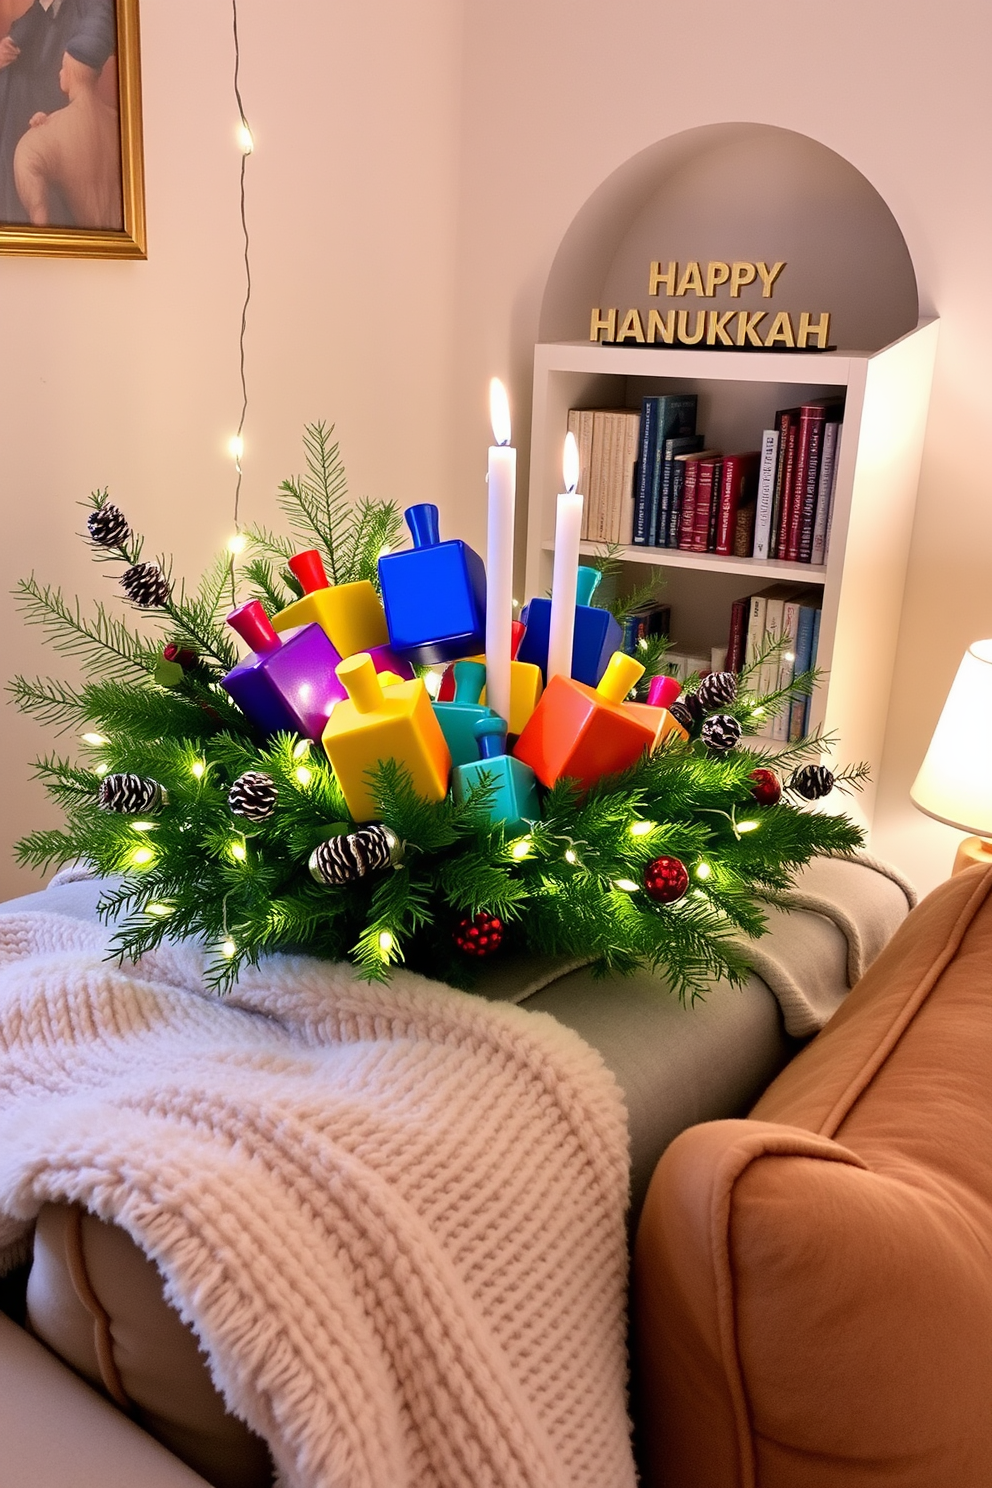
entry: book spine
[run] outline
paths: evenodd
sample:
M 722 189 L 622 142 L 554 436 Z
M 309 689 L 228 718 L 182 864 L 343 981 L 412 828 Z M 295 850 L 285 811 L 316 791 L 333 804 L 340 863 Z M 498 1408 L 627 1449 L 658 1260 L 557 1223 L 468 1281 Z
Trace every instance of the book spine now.
M 625 432 L 623 456 L 623 483 L 620 512 L 618 541 L 623 546 L 632 545 L 634 511 L 635 481 L 637 473 L 637 463 L 639 436 L 639 420 L 637 416 L 628 415 L 625 422 Z
M 686 470 L 688 462 L 677 459 L 672 462 L 671 487 L 671 500 L 665 546 L 672 548 L 678 548 L 678 536 L 681 526 Z
M 744 598 L 733 601 L 728 636 L 727 656 L 725 666 L 728 671 L 738 673 L 743 669 L 746 634 L 746 624 L 750 600 Z
M 798 440 L 798 422 L 791 417 L 782 431 L 782 443 L 784 447 L 784 453 L 780 461 L 781 471 L 781 483 L 778 491 L 779 499 L 778 525 L 774 556 L 783 560 L 787 555 L 794 489 L 794 480 L 797 444 Z
M 795 669 L 799 614 L 801 607 L 799 600 L 785 602 L 783 607 L 782 636 L 786 643 L 780 660 L 777 686 L 779 691 L 783 692 L 791 686 Z M 772 739 L 784 742 L 788 740 L 791 717 L 791 703 L 787 700 L 781 704 L 773 719 L 772 728 Z
M 714 550 L 719 555 L 730 556 L 736 531 L 736 523 L 740 502 L 743 465 L 738 456 L 731 455 L 724 458 L 720 486 L 720 492 L 717 510 L 717 526 Z
M 837 465 L 837 455 L 841 425 L 836 421 L 831 421 L 825 426 L 819 478 L 817 487 L 816 508 L 812 536 L 810 562 L 815 565 L 824 565 L 826 558 L 826 538 Z
M 691 549 L 695 527 L 696 499 L 700 460 L 689 460 L 685 462 L 685 472 L 681 515 L 679 528 L 678 549 L 686 551 Z
M 757 660 L 764 640 L 767 600 L 763 594 L 750 596 L 745 647 L 745 665 L 751 668 Z
M 790 527 L 789 556 L 793 561 L 810 562 L 812 534 L 823 432 L 826 416 L 826 408 L 818 407 L 809 410 L 804 409 L 800 429 L 800 436 L 795 479 L 795 499 Z
M 658 411 L 658 398 L 645 396 L 642 401 L 638 446 L 637 482 L 635 493 L 633 517 L 633 545 L 647 545 L 650 541 L 649 513 L 651 484 L 657 461 L 657 449 L 656 434 Z
M 773 429 L 763 431 L 755 524 L 753 554 L 755 558 L 768 559 L 770 555 L 769 548 L 773 500 L 779 441 L 779 430 Z
M 714 497 L 714 484 L 717 474 L 718 462 L 712 458 L 697 461 L 698 469 L 695 486 L 695 501 L 694 518 L 689 540 L 689 551 L 706 552 Z
M 606 425 L 603 413 L 596 411 L 593 416 L 593 431 L 591 445 L 590 476 L 585 505 L 585 521 L 583 525 L 584 540 L 596 541 L 597 533 L 596 529 L 603 482 L 603 467 L 606 436 Z
M 656 546 L 667 547 L 671 504 L 674 464 L 670 443 L 667 440 L 658 463 L 659 485 L 659 497 L 653 541 Z
M 799 675 L 809 670 L 812 651 L 813 623 L 816 612 L 812 606 L 802 604 L 798 618 L 795 651 L 794 676 Z M 791 742 L 796 742 L 804 736 L 807 707 L 807 700 L 804 696 L 794 699 L 790 705 L 788 737 Z
M 625 474 L 626 416 L 617 412 L 612 417 L 612 433 L 611 454 L 604 526 L 604 540 L 611 545 L 619 544 L 620 537 L 621 510 L 623 506 Z
M 714 462 L 714 466 L 709 501 L 709 516 L 706 534 L 706 552 L 715 552 L 720 493 L 722 485 L 723 461 L 722 457 L 718 457 Z
M 784 605 L 782 599 L 768 598 L 765 619 L 765 630 L 762 647 L 776 643 L 781 640 Z M 777 688 L 780 662 L 780 655 L 775 654 L 762 663 L 759 676 L 759 692 L 766 694 L 774 692 Z M 767 725 L 771 727 L 771 719 Z
M 756 504 L 753 500 L 738 508 L 732 550 L 732 556 L 747 558 L 753 556 L 754 542 L 754 528 L 756 512 Z

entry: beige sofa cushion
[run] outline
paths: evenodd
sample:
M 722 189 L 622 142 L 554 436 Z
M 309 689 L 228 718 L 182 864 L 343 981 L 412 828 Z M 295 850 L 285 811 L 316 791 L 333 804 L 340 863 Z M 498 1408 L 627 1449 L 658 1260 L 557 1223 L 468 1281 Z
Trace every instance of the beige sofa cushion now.
M 194 1335 L 163 1298 L 160 1272 L 124 1231 L 73 1205 L 48 1204 L 39 1213 L 27 1293 L 27 1326 L 84 1378 L 131 1415 L 149 1433 L 217 1488 L 269 1488 L 273 1472 L 267 1446 L 241 1421 L 227 1413 Z

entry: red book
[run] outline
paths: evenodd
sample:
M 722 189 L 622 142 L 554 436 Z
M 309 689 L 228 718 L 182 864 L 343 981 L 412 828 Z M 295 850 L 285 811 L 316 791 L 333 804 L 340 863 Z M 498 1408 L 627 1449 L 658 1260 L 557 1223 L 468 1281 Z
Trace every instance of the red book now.
M 781 488 L 776 550 L 775 557 L 784 559 L 787 551 L 794 495 L 794 479 L 798 439 L 798 410 L 791 410 L 784 414 L 780 446 Z
M 695 514 L 690 545 L 690 551 L 705 552 L 710 550 L 709 537 L 719 493 L 719 472 L 722 459 L 718 456 L 703 459 L 698 462 L 695 497 Z
M 739 673 L 744 666 L 747 623 L 750 604 L 749 598 L 735 600 L 732 606 L 727 655 L 725 666 L 728 671 Z
M 811 548 L 812 528 L 816 497 L 816 479 L 819 467 L 819 455 L 822 444 L 822 433 L 826 417 L 826 407 L 822 402 L 802 405 L 800 412 L 787 540 L 785 550 L 779 554 L 788 561 L 799 561 L 804 520 L 808 523 L 808 540 Z M 810 479 L 812 475 L 812 489 L 810 493 Z
M 729 557 L 733 552 L 738 512 L 756 493 L 760 456 L 760 450 L 746 453 L 724 456 L 717 515 L 715 553 Z
M 711 450 L 700 452 L 685 459 L 685 475 L 682 496 L 682 507 L 678 538 L 678 549 L 683 550 L 691 549 L 695 523 L 696 499 L 696 489 L 699 463 L 705 457 L 711 457 L 715 452 Z

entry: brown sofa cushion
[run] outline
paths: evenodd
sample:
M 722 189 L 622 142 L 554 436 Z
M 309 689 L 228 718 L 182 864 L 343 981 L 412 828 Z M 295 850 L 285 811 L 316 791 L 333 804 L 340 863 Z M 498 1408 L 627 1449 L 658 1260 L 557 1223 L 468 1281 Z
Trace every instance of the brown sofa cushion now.
M 689 1129 L 669 1147 L 652 1180 L 637 1237 L 634 1293 L 645 1483 L 708 1488 L 988 1488 L 992 1473 L 992 870 L 975 869 L 943 885 L 914 912 L 829 1025 L 772 1084 L 747 1121 L 715 1122 Z
M 227 1413 L 193 1333 L 163 1298 L 160 1272 L 124 1231 L 72 1205 L 48 1204 L 39 1213 L 27 1293 L 27 1322 L 30 1330 L 82 1376 L 123 1409 L 148 1432 L 217 1488 L 270 1488 L 273 1473 L 267 1446 L 241 1421 Z

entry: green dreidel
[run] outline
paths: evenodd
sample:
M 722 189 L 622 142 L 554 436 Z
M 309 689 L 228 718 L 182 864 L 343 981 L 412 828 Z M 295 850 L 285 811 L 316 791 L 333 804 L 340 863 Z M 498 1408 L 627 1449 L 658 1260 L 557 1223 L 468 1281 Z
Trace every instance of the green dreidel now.
M 481 661 L 466 660 L 453 663 L 454 701 L 434 703 L 433 708 L 450 752 L 453 765 L 458 766 L 476 761 L 479 752 L 473 727 L 478 721 L 492 715 L 492 710 L 480 703 L 486 679 L 486 667 Z
M 496 790 L 488 809 L 490 820 L 494 825 L 503 824 L 509 832 L 520 832 L 540 815 L 536 776 L 530 767 L 505 753 L 507 724 L 499 715 L 492 714 L 475 722 L 473 732 L 482 758 L 455 768 L 452 773 L 452 791 L 456 803 L 462 804 L 474 788 L 485 782 Z

